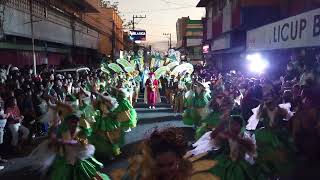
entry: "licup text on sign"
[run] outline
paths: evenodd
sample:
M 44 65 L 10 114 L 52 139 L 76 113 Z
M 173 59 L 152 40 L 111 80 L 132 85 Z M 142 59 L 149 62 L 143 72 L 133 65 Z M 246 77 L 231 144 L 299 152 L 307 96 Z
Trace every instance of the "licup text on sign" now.
M 288 48 L 307 47 L 320 46 L 320 8 L 315 10 L 314 10 L 301 14 L 270 24 L 251 30 L 247 32 L 247 51 L 258 51 L 267 50 Z

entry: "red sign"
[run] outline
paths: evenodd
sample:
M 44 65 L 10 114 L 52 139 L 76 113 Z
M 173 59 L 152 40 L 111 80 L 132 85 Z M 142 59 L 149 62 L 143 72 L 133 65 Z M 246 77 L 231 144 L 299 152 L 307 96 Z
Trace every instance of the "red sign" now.
M 204 45 L 203 48 L 203 53 L 205 54 L 209 53 L 210 47 L 209 45 Z

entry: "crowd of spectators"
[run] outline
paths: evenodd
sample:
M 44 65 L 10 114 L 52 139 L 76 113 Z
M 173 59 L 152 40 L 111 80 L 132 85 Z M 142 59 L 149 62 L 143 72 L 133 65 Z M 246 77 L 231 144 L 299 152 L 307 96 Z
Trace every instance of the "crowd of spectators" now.
M 80 76 L 72 73 L 55 73 L 55 67 L 46 65 L 37 67 L 37 75 L 35 76 L 31 67 L 20 68 L 9 65 L 2 65 L 0 68 L 0 147 L 0 154 L 3 157 L 12 157 L 19 155 L 24 152 L 29 145 L 37 138 L 45 136 L 48 132 L 48 125 L 39 120 L 48 112 L 48 106 L 45 92 L 50 94 L 50 95 L 58 98 L 59 100 L 64 101 L 68 92 L 81 85 L 85 86 L 86 83 L 98 79 L 99 72 L 93 71 L 91 73 L 88 71 Z

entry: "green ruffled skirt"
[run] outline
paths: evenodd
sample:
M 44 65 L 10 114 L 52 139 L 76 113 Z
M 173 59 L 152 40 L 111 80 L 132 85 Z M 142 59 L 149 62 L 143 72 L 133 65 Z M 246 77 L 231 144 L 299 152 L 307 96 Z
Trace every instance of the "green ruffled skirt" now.
M 118 155 L 121 151 L 120 152 L 120 147 L 123 145 L 124 141 L 124 134 L 125 133 L 121 132 L 121 136 L 119 142 L 115 143 L 111 143 L 107 137 L 97 133 L 94 133 L 89 139 L 90 144 L 94 145 L 95 147 L 95 156 L 99 159 L 111 159 Z
M 204 108 L 210 101 L 210 95 L 206 94 L 202 95 L 196 95 L 193 99 L 193 107 L 198 108 Z
M 130 109 L 130 119 L 129 121 L 121 122 L 121 127 L 124 129 L 132 128 L 136 127 L 138 118 L 137 119 L 137 114 L 135 110 L 136 109 L 131 108 L 133 109 Z
M 199 126 L 201 122 L 200 123 L 201 117 L 200 115 L 195 109 L 191 108 L 186 110 L 185 110 L 183 114 L 183 123 L 186 125 L 190 125 L 190 126 L 194 125 Z
M 121 128 L 125 129 L 132 128 L 136 127 L 137 121 L 137 114 L 135 110 L 128 100 L 126 99 L 120 99 L 119 101 L 118 99 L 119 106 L 113 111 L 116 113 L 124 112 L 126 111 L 130 111 L 130 114 L 129 121 L 121 121 Z
M 255 171 L 254 167 L 252 166 L 244 160 L 233 161 L 226 155 L 220 155 L 215 158 L 215 160 L 219 163 L 209 171 L 214 175 L 220 177 L 221 180 L 256 180 Z
M 220 121 L 220 119 L 221 113 L 217 112 L 211 112 L 204 120 L 204 121 L 208 126 L 217 127 L 219 125 Z
M 113 111 L 116 112 L 121 112 L 126 111 L 133 108 L 134 107 L 130 104 L 129 100 L 128 100 L 124 98 L 120 98 L 122 99 L 118 99 L 118 102 L 119 106 Z
M 256 139 L 258 156 L 256 163 L 257 167 L 266 175 L 276 175 L 285 176 L 291 174 L 294 166 L 294 147 L 290 141 L 290 137 L 286 132 L 286 130 L 274 129 L 272 130 L 267 128 L 263 128 L 256 131 L 255 135 Z
M 217 112 L 211 112 L 203 121 L 203 122 L 202 126 L 198 127 L 196 131 L 196 134 L 195 139 L 197 140 L 203 135 L 207 132 L 211 130 L 213 129 L 211 128 L 218 126 L 220 122 L 220 118 L 219 120 L 221 114 Z
M 120 128 L 121 126 L 120 122 L 117 121 L 114 115 L 111 115 L 107 117 L 102 117 L 96 118 L 96 121 L 94 125 L 94 130 L 96 131 L 100 131 L 104 132 L 106 131 L 110 131 Z
M 206 123 L 203 123 L 202 126 L 201 126 L 196 129 L 195 136 L 195 140 L 197 140 L 201 138 L 207 131 L 208 133 L 208 127 Z
M 68 164 L 64 157 L 58 156 L 57 156 L 53 164 L 51 170 L 50 168 L 48 179 L 51 180 L 92 180 L 94 177 L 99 176 L 104 180 L 110 180 L 110 178 L 106 175 L 102 173 L 98 172 L 98 170 L 102 168 L 103 164 L 102 164 L 95 159 L 94 158 L 90 158 L 85 160 L 80 160 L 74 165 L 72 165 Z
M 184 98 L 184 106 L 188 108 L 192 107 L 193 103 L 193 98 Z

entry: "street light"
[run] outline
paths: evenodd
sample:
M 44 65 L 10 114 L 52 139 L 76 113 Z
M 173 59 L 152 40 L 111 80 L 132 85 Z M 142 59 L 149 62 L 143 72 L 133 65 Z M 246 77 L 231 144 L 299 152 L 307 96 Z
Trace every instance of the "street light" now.
M 169 47 L 171 50 L 172 46 L 171 36 L 172 38 L 171 33 L 163 33 L 163 35 L 167 37 L 168 39 L 169 37 Z

